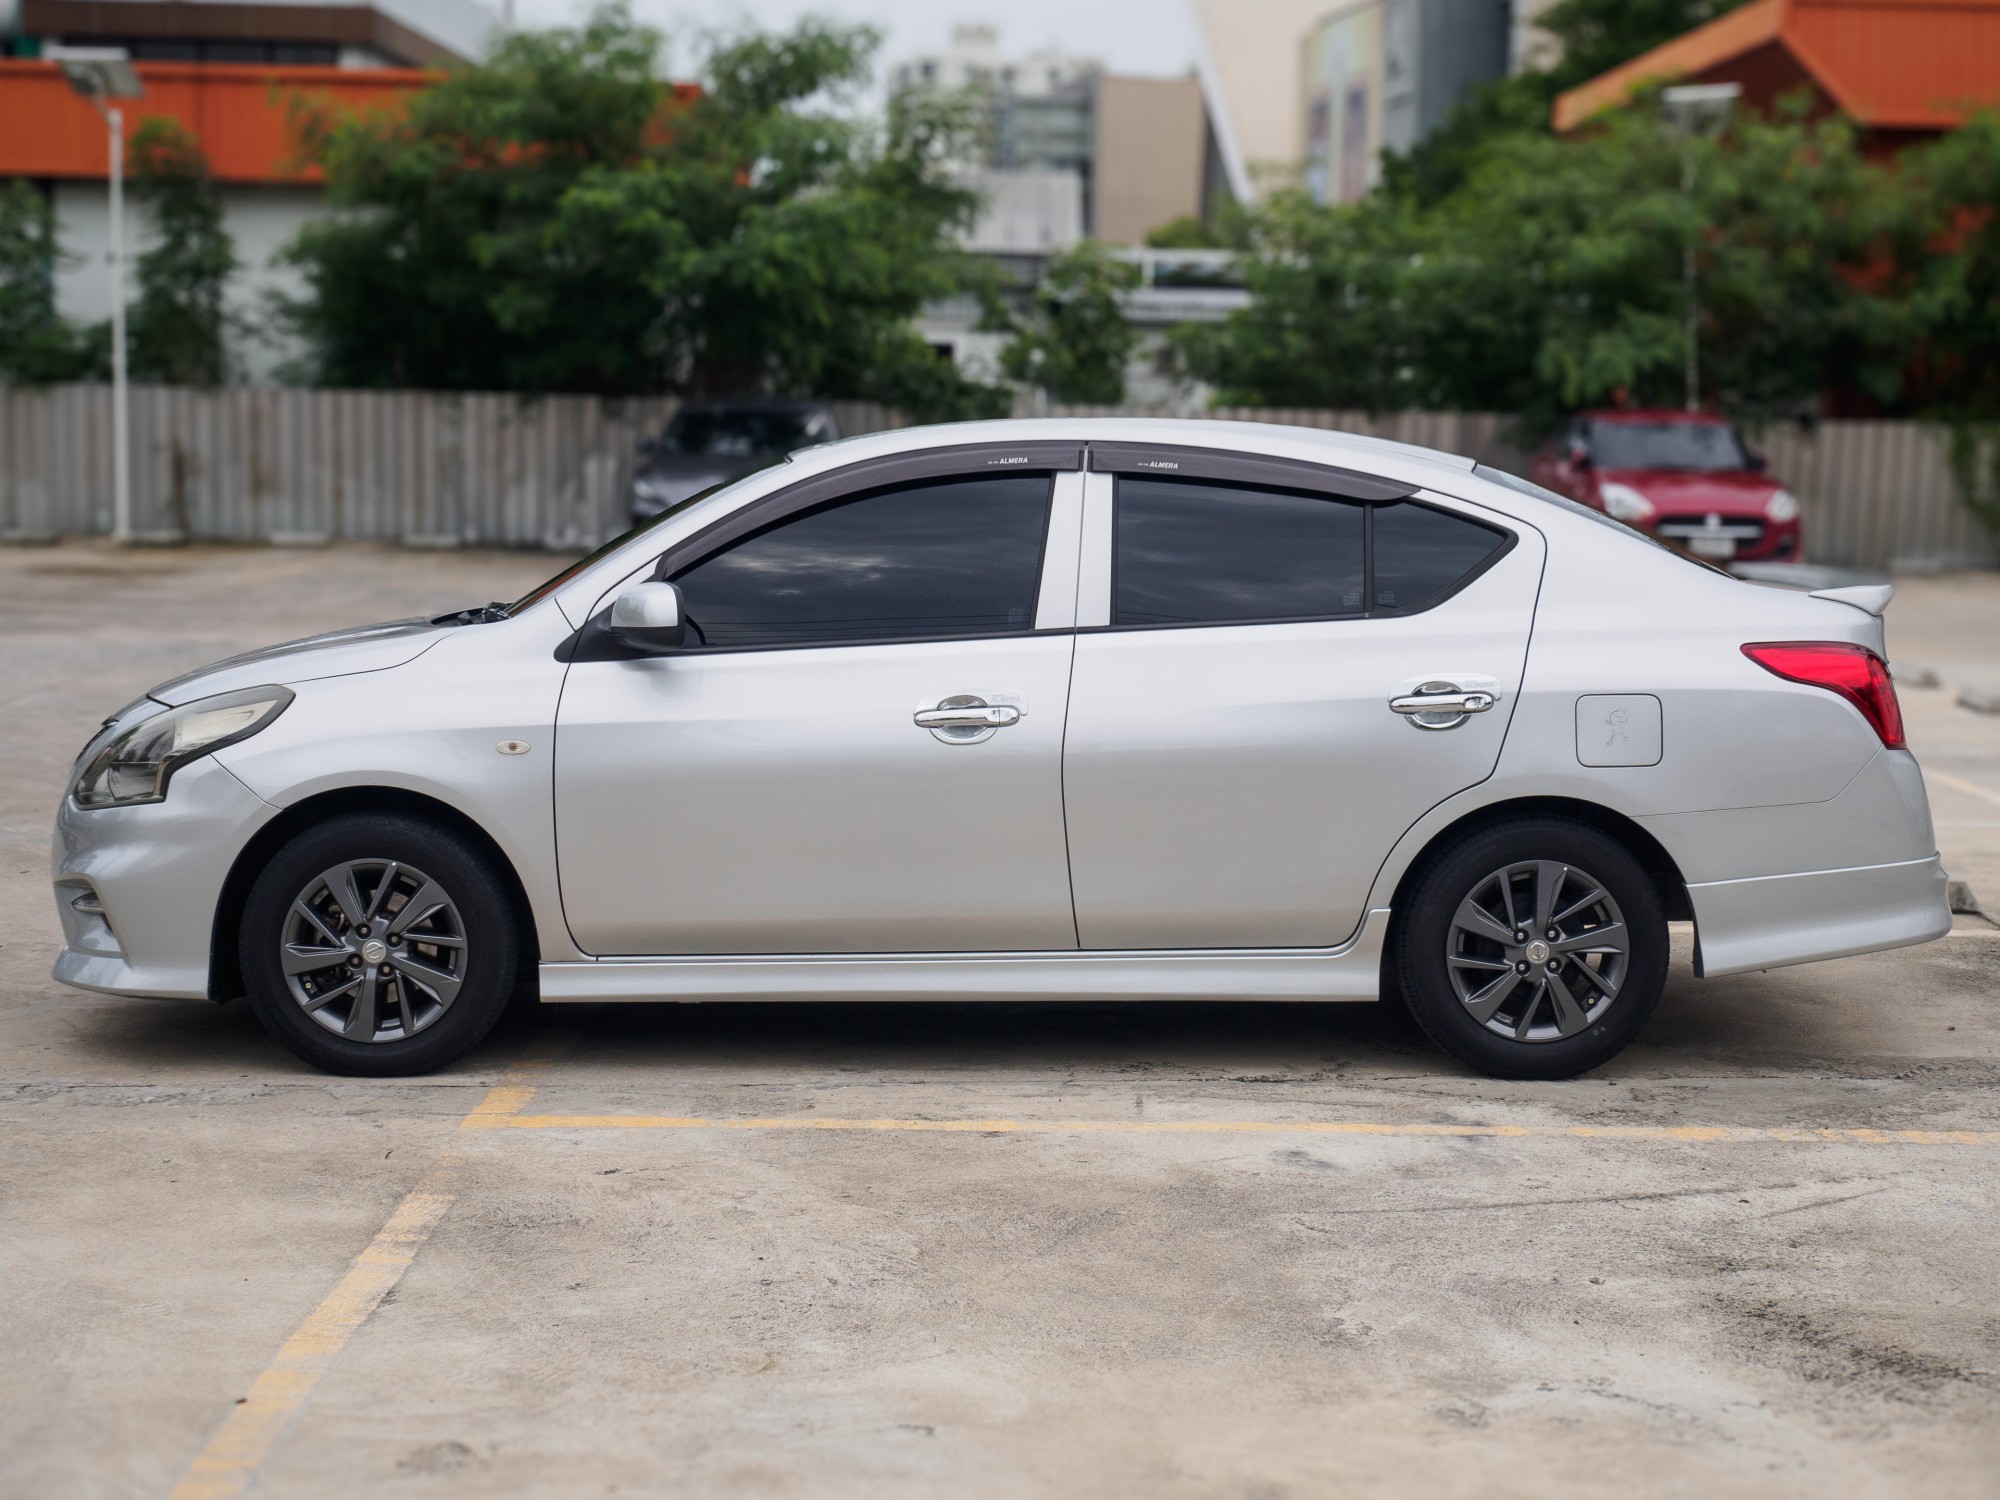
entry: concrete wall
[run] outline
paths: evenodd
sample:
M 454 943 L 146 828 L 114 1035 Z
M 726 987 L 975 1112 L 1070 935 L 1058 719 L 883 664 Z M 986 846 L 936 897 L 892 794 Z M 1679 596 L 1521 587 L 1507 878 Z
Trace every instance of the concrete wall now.
M 240 268 L 228 292 L 228 306 L 240 324 L 230 343 L 234 379 L 253 384 L 270 382 L 280 365 L 298 354 L 297 344 L 285 337 L 270 315 L 269 300 L 276 293 L 296 295 L 304 289 L 298 274 L 275 264 L 278 255 L 305 223 L 326 213 L 323 194 L 311 187 L 223 186 L 224 226 L 234 242 Z M 59 182 L 53 191 L 61 246 L 70 259 L 56 274 L 57 310 L 68 318 L 95 323 L 109 318 L 112 309 L 107 262 L 109 213 L 107 188 L 103 182 Z M 128 305 L 137 288 L 132 267 L 154 240 L 145 203 L 128 189 L 126 199 L 127 253 L 126 280 Z
M 1118 244 L 1139 244 L 1150 230 L 1182 215 L 1200 215 L 1207 125 L 1199 83 L 1192 79 L 1144 79 L 1101 75 L 1097 81 L 1093 236 Z

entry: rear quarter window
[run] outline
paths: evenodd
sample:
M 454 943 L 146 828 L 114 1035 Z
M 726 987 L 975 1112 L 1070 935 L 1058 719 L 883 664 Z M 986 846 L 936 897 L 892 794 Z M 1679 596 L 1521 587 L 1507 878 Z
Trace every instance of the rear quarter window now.
M 1371 613 L 1403 613 L 1423 610 L 1458 590 L 1497 560 L 1514 541 L 1510 533 L 1457 514 L 1406 502 L 1373 506 L 1373 560 Z

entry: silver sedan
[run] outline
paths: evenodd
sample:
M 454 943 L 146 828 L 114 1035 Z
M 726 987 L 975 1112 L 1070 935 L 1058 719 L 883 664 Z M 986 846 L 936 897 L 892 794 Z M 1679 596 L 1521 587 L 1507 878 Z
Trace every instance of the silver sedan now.
M 113 994 L 250 1000 L 275 1037 L 318 1066 L 356 1075 L 424 1072 L 474 1047 L 527 984 L 546 1002 L 732 999 L 1401 998 L 1442 1049 L 1501 1077 L 1567 1077 L 1606 1061 L 1638 1034 L 1663 989 L 1670 920 L 1694 922 L 1696 973 L 1723 975 L 1928 941 L 1950 926 L 1925 795 L 1883 660 L 1883 588 L 1800 593 L 1733 580 L 1571 502 L 1457 456 L 1323 432 L 1239 423 L 1051 420 L 903 430 L 819 447 L 657 516 L 513 604 L 329 635 L 236 658 L 162 685 L 111 718 L 81 754 L 57 820 L 53 881 L 66 939 L 56 977 Z

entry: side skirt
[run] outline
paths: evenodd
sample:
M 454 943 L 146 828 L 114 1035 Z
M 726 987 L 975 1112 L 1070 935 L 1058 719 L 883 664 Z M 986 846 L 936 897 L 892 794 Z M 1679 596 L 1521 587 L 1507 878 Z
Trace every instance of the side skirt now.
M 1329 949 L 1177 950 L 1092 952 L 628 958 L 542 964 L 539 968 L 540 994 L 544 1002 L 749 1001 L 981 1001 L 1078 999 L 1371 1001 L 1379 998 L 1380 965 L 1390 912 L 1370 910 L 1358 934 L 1345 945 Z

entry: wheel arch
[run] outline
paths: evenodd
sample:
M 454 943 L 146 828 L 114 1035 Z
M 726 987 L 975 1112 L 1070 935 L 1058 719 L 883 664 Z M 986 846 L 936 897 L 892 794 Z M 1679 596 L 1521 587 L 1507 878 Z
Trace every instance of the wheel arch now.
M 357 786 L 320 792 L 287 807 L 257 830 L 236 857 L 222 886 L 212 923 L 208 989 L 209 998 L 221 1003 L 245 993 L 237 945 L 241 921 L 252 884 L 279 848 L 303 830 L 326 818 L 356 812 L 394 812 L 422 817 L 441 824 L 466 838 L 486 857 L 508 893 L 522 941 L 521 970 L 524 981 L 532 982 L 539 960 L 540 943 L 533 909 L 518 871 L 495 839 L 473 819 L 446 802 L 419 792 L 384 786 Z
M 1583 823 L 1618 841 L 1633 855 L 1652 883 L 1669 920 L 1693 920 L 1694 914 L 1685 878 L 1671 853 L 1646 829 L 1629 816 L 1588 800 L 1555 796 L 1532 796 L 1507 799 L 1472 809 L 1430 835 L 1397 878 L 1390 906 L 1392 915 L 1389 938 L 1384 946 L 1386 983 L 1388 955 L 1394 954 L 1398 915 L 1408 909 L 1408 893 L 1448 845 L 1467 834 L 1494 824 L 1532 816 L 1560 817 Z M 1698 940 L 1695 959 L 1697 975 L 1701 969 Z

